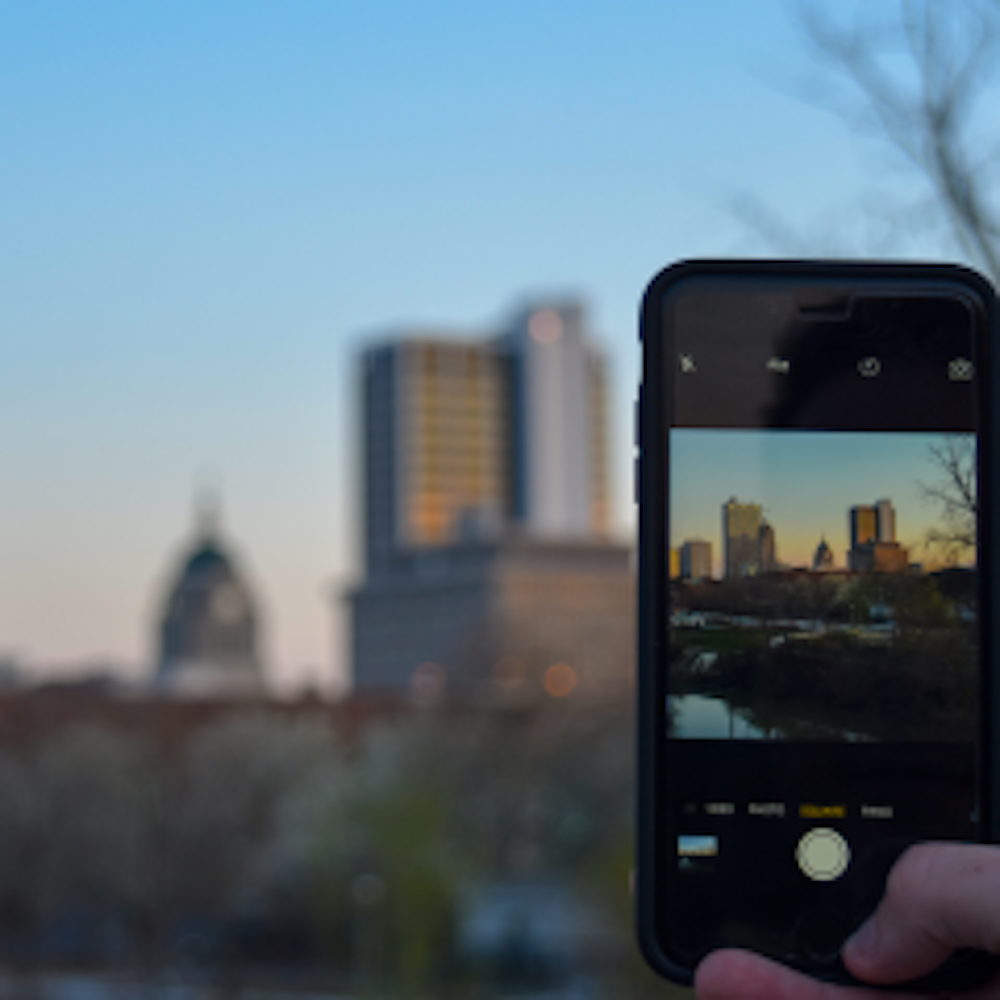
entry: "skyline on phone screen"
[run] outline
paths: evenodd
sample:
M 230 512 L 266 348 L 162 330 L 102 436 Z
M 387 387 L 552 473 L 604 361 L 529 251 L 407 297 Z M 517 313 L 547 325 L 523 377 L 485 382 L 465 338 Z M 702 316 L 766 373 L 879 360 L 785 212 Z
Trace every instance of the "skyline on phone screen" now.
M 670 434 L 671 492 L 670 548 L 675 550 L 691 539 L 712 542 L 712 576 L 724 576 L 721 509 L 730 500 L 761 507 L 761 516 L 773 527 L 779 563 L 789 568 L 812 568 L 817 546 L 824 540 L 832 552 L 832 568 L 846 568 L 850 546 L 850 509 L 889 499 L 895 512 L 894 538 L 910 552 L 911 560 L 931 569 L 958 562 L 968 566 L 974 558 L 974 551 L 947 552 L 932 539 L 943 532 L 941 502 L 933 497 L 946 473 L 939 452 L 951 442 L 967 450 L 974 447 L 973 434 L 728 430 L 684 429 L 674 429 Z
M 962 741 L 975 730 L 977 640 L 976 521 L 976 445 L 973 433 L 891 433 L 673 429 L 670 433 L 670 728 L 679 738 L 862 741 Z

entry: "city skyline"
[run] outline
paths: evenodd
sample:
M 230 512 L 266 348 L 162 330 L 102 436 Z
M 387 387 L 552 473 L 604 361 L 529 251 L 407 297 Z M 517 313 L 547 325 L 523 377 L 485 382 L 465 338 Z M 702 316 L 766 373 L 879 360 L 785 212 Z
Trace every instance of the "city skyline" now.
M 873 504 L 854 505 L 847 510 L 849 545 L 843 566 L 838 563 L 827 538 L 822 535 L 809 562 L 800 564 L 787 562 L 778 557 L 778 536 L 774 526 L 762 516 L 762 505 L 733 496 L 722 507 L 721 537 L 723 548 L 721 579 L 734 579 L 787 570 L 842 570 L 863 572 L 872 569 L 897 572 L 910 565 L 908 561 L 909 550 L 897 542 L 895 531 L 895 509 L 890 498 L 881 498 Z M 679 555 L 676 570 L 672 565 L 671 576 L 694 580 L 718 577 L 713 572 L 711 540 L 685 538 L 676 551 Z
M 761 521 L 771 526 L 778 564 L 811 569 L 817 548 L 823 540 L 833 552 L 833 568 L 848 569 L 853 510 L 889 500 L 892 510 L 892 539 L 909 551 L 911 561 L 932 565 L 936 556 L 923 546 L 927 531 L 941 524 L 937 511 L 921 497 L 919 483 L 929 484 L 937 478 L 928 448 L 944 438 L 939 434 L 871 434 L 785 431 L 730 431 L 681 429 L 671 432 L 671 549 L 698 538 L 712 543 L 713 577 L 725 577 L 725 552 L 719 511 L 735 500 L 742 508 L 759 507 Z

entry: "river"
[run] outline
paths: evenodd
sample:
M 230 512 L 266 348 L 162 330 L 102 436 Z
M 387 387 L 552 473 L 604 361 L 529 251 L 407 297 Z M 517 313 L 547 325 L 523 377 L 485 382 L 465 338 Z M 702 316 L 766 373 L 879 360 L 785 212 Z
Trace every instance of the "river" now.
M 723 697 L 692 694 L 670 696 L 671 734 L 678 739 L 804 739 L 858 742 L 871 740 L 871 736 L 859 731 L 842 729 L 822 722 L 796 717 L 787 718 L 787 713 L 775 708 L 762 712 L 746 707 L 733 706 Z M 777 719 L 786 718 L 781 724 L 764 727 L 752 720 L 761 716 Z

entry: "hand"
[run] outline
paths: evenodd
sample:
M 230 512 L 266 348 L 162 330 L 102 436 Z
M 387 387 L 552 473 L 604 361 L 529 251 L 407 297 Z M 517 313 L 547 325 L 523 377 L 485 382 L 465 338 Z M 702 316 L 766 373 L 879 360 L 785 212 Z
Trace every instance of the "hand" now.
M 904 852 L 890 873 L 885 894 L 877 910 L 843 946 L 843 960 L 853 975 L 865 982 L 884 985 L 912 980 L 933 970 L 956 949 L 964 946 L 1000 954 L 1000 847 L 935 843 L 917 845 Z M 885 1000 L 885 992 L 825 984 L 746 951 L 722 950 L 707 957 L 696 971 L 695 988 L 700 1000 Z M 996 980 L 984 987 L 962 995 L 970 999 L 989 998 L 1000 1000 L 1000 981 Z

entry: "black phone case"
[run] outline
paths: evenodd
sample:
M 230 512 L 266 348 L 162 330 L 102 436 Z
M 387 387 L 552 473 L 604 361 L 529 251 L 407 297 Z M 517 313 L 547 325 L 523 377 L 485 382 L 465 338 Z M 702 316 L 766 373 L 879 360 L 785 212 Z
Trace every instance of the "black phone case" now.
M 665 661 L 666 630 L 660 610 L 665 602 L 664 582 L 667 578 L 665 534 L 661 505 L 667 501 L 664 462 L 642 459 L 666 430 L 665 389 L 645 391 L 647 373 L 659 379 L 664 370 L 664 346 L 660 334 L 663 296 L 669 289 L 693 278 L 747 276 L 853 280 L 878 279 L 918 283 L 924 288 L 964 286 L 983 306 L 987 324 L 981 409 L 979 558 L 985 563 L 980 592 L 986 609 L 993 610 L 1000 555 L 1000 531 L 994 530 L 993 517 L 982 516 L 1000 495 L 1000 411 L 993 398 L 1000 381 L 1000 352 L 995 349 L 998 331 L 994 288 L 981 275 L 967 268 L 951 264 L 853 261 L 696 260 L 677 263 L 660 272 L 648 285 L 641 304 L 639 336 L 642 350 L 642 376 L 636 402 L 635 498 L 639 506 L 638 559 L 638 776 L 635 898 L 638 939 L 645 960 L 661 975 L 683 985 L 692 985 L 695 969 L 676 964 L 661 949 L 656 932 L 657 887 L 660 883 L 656 842 L 663 828 L 662 807 L 655 793 L 661 782 L 665 687 L 658 665 Z M 992 776 L 1000 773 L 994 720 L 1000 718 L 997 648 L 989 610 L 979 616 L 984 672 L 981 704 L 980 793 L 983 842 L 994 843 L 1000 830 L 1000 799 L 992 793 Z M 1000 957 L 970 950 L 957 953 L 939 968 L 918 981 L 893 985 L 890 989 L 929 992 L 964 990 L 984 983 L 1000 972 Z M 823 977 L 836 982 L 861 985 L 842 969 Z

